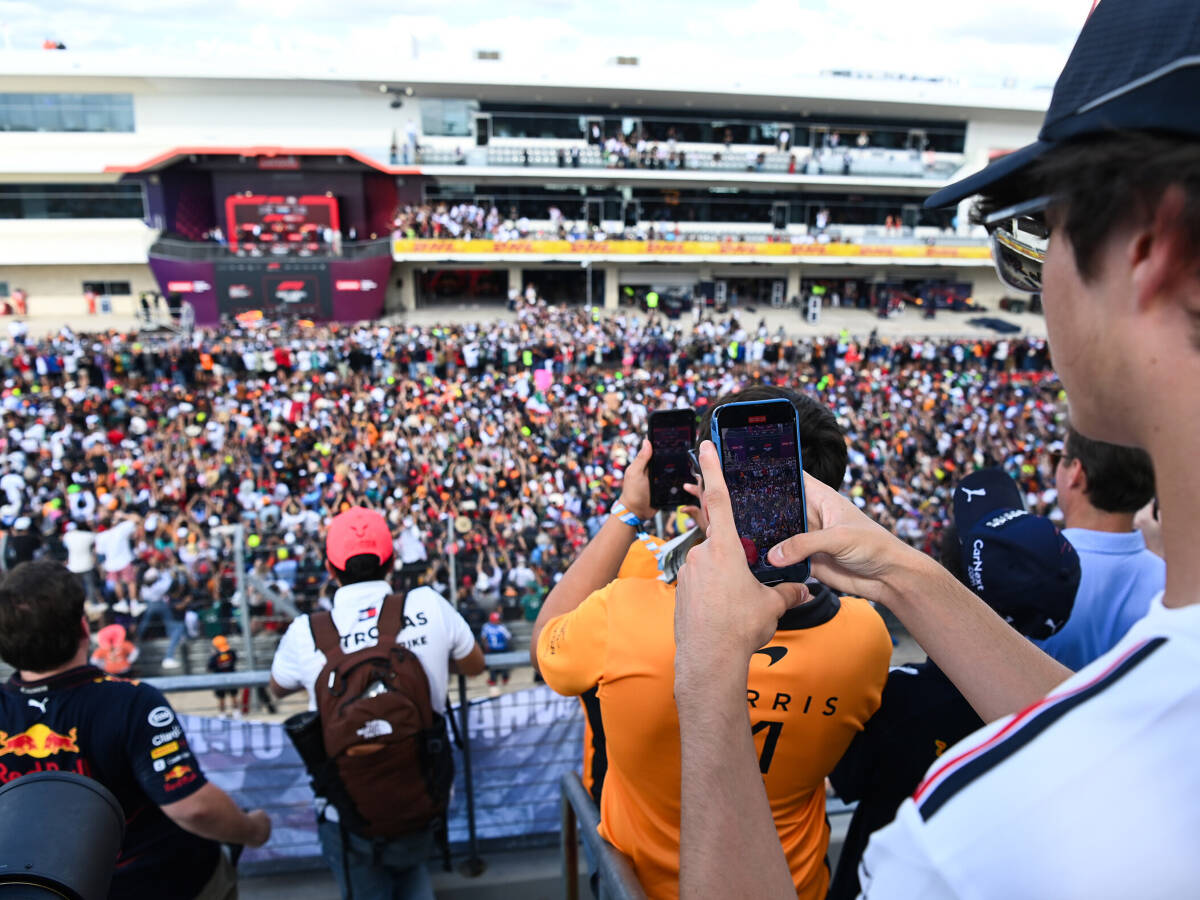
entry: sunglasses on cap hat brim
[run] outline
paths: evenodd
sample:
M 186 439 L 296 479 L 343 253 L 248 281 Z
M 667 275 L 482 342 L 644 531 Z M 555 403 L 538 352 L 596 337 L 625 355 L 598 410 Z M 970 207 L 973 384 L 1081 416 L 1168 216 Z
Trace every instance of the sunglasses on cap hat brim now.
M 992 212 L 984 220 L 989 236 L 992 255 L 998 276 L 1005 285 L 1017 291 L 1033 294 L 1042 292 L 1044 262 L 1050 239 L 1050 228 L 1046 220 L 1046 212 L 1053 200 L 1052 195 L 1045 195 Z

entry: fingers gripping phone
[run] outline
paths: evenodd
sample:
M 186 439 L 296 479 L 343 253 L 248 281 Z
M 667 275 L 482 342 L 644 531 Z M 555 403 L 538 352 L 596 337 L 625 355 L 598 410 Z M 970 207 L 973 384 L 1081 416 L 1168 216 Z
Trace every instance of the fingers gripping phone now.
M 782 540 L 806 531 L 806 511 L 803 484 L 802 452 L 797 411 L 789 400 L 777 400 L 731 403 L 716 408 L 711 421 L 711 438 L 718 451 L 731 502 L 735 523 L 752 573 L 761 583 L 802 582 L 809 578 L 810 567 L 807 561 L 783 567 L 774 567 L 766 561 L 768 551 Z
M 653 451 L 649 466 L 650 502 L 655 509 L 672 509 L 695 502 L 694 497 L 683 490 L 683 485 L 694 482 L 688 452 L 695 444 L 696 416 L 691 408 L 653 411 L 649 417 L 649 437 Z

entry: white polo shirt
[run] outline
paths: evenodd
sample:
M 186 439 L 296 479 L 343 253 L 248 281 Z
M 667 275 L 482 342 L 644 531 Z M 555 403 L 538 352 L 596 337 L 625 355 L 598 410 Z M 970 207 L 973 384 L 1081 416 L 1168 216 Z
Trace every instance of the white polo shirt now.
M 459 660 L 466 658 L 476 646 L 470 627 L 440 594 L 427 587 L 418 587 L 407 595 L 404 612 L 405 624 L 396 641 L 418 656 L 429 680 L 432 706 L 437 713 L 444 713 L 448 687 L 448 664 L 450 659 Z M 377 644 L 378 618 L 383 598 L 392 593 L 392 587 L 385 581 L 371 581 L 340 587 L 334 595 L 333 622 L 342 639 L 343 648 L 348 652 Z M 316 710 L 315 682 L 326 663 L 326 655 L 315 648 L 308 616 L 300 616 L 293 621 L 277 648 L 270 672 L 274 681 L 288 691 L 303 688 L 309 693 L 309 709 Z
M 1017 715 L 997 720 L 943 753 L 912 798 L 902 804 L 893 823 L 873 835 L 860 866 L 863 899 L 872 900 L 970 898 L 1082 898 L 1195 897 L 1198 873 L 1196 850 L 1200 821 L 1200 604 L 1168 610 L 1158 595 L 1147 613 L 1112 650 L 1078 672 L 1043 700 Z

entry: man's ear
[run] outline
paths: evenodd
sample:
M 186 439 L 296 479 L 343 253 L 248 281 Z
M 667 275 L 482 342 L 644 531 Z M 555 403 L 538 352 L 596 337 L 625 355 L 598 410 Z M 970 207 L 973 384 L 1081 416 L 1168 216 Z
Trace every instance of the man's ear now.
M 1087 474 L 1081 461 L 1077 458 L 1071 458 L 1068 463 L 1069 468 L 1068 481 L 1068 485 L 1086 495 L 1089 486 Z
M 1180 185 L 1172 185 L 1165 190 L 1150 221 L 1138 231 L 1129 251 L 1136 305 L 1139 310 L 1148 309 L 1165 298 L 1180 291 L 1190 282 L 1200 282 L 1200 266 L 1191 246 L 1186 223 L 1187 195 Z

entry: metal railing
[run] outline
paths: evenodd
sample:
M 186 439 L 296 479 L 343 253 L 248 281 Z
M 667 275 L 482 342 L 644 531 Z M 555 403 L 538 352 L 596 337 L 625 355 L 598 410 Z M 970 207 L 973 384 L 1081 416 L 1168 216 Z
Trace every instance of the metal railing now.
M 598 900 L 643 900 L 646 896 L 627 857 L 598 835 L 599 812 L 577 773 L 571 772 L 562 776 L 562 824 L 561 837 L 564 895 L 569 900 L 579 900 L 579 838 L 581 837 L 596 868 L 596 891 Z

